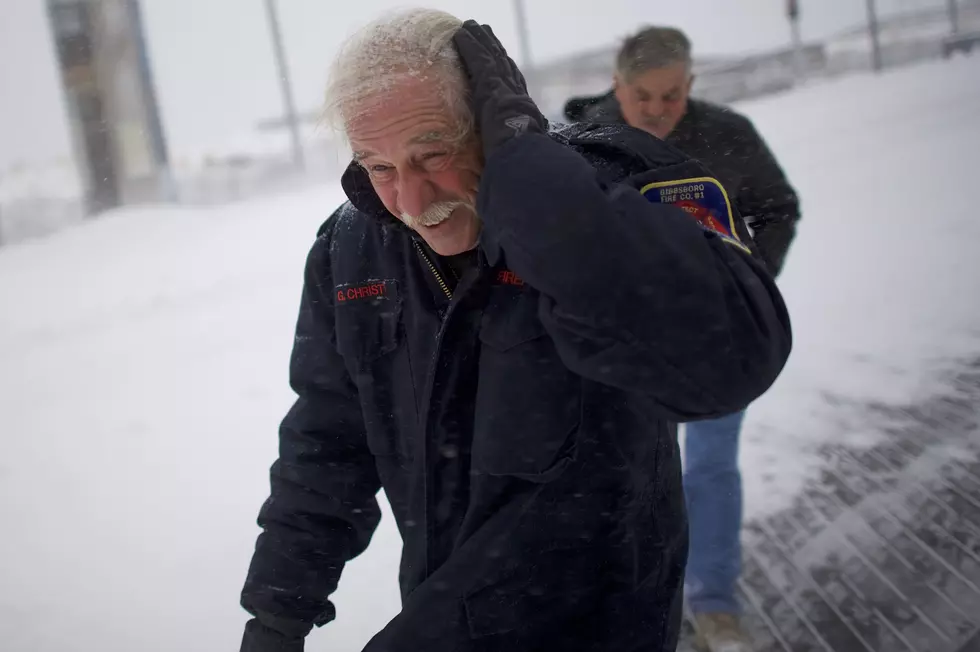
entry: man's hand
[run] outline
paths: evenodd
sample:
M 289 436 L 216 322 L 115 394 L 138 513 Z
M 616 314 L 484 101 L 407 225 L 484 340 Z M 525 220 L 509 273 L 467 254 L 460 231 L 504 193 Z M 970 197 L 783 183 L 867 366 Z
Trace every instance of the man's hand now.
M 473 20 L 466 20 L 454 37 L 454 43 L 468 77 L 471 95 L 471 103 L 477 128 L 482 139 L 484 155 L 487 159 L 495 149 L 509 140 L 524 133 L 546 133 L 549 124 L 528 94 L 525 79 L 489 26 L 482 26 Z

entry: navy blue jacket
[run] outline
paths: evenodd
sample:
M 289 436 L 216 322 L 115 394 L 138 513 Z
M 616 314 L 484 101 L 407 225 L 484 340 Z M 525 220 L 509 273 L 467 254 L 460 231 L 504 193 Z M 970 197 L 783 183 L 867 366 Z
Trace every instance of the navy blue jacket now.
M 323 225 L 309 255 L 291 363 L 291 384 L 299 398 L 281 424 L 279 457 L 271 471 L 271 495 L 260 511 L 260 534 L 241 600 L 254 619 L 247 623 L 243 651 L 301 650 L 304 635 L 336 617 L 330 597 L 346 562 L 366 549 L 380 517 L 376 494 L 383 486 L 404 543 L 400 577 L 404 609 L 364 648 L 370 652 L 673 651 L 678 632 L 687 536 L 675 422 L 716 417 L 738 411 L 764 392 L 779 374 L 792 346 L 785 304 L 764 265 L 735 241 L 703 228 L 680 208 L 651 203 L 638 191 L 653 182 L 706 175 L 704 169 L 670 146 L 629 127 L 579 125 L 514 139 L 491 156 L 482 175 L 477 209 L 485 224 L 475 262 L 459 276 L 383 208 L 361 171 L 351 166 L 343 180 L 350 200 Z

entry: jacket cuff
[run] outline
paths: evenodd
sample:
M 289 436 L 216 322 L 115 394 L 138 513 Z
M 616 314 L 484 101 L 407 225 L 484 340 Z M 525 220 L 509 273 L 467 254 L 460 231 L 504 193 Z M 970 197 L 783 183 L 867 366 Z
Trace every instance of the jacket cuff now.
M 281 633 L 264 625 L 256 619 L 253 618 L 246 623 L 245 630 L 242 641 L 240 652 L 304 652 L 304 638 L 288 637 Z

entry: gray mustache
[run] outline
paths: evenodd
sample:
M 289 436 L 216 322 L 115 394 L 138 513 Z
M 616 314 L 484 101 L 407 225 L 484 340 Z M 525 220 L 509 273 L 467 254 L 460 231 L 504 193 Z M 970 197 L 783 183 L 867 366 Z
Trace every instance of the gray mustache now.
M 406 213 L 401 213 L 401 218 L 409 227 L 421 226 L 425 226 L 429 227 L 438 225 L 450 217 L 454 210 L 461 207 L 470 207 L 468 202 L 462 201 L 445 201 L 435 203 L 430 206 L 419 216 L 413 216 Z

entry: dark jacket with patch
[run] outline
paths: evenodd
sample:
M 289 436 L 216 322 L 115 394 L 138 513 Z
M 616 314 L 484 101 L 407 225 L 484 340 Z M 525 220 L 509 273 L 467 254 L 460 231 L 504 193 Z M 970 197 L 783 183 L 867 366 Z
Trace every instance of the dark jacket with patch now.
M 478 209 L 485 225 L 475 263 L 458 281 L 416 235 L 385 212 L 362 172 L 352 165 L 343 181 L 351 201 L 323 225 L 309 255 L 291 365 L 291 383 L 299 398 L 281 425 L 279 458 L 271 470 L 271 495 L 260 511 L 261 528 L 241 602 L 256 618 L 247 623 L 243 651 L 299 650 L 308 631 L 335 618 L 331 595 L 346 562 L 366 549 L 380 516 L 376 495 L 383 486 L 404 543 L 401 567 L 402 610 L 365 648 L 370 652 L 672 651 L 678 634 L 687 527 L 674 422 L 715 417 L 739 410 L 765 391 L 777 377 L 792 347 L 788 315 L 770 275 L 750 253 L 698 225 L 680 208 L 649 203 L 637 190 L 654 181 L 704 175 L 699 165 L 654 138 L 621 126 L 579 126 L 516 138 L 490 157 L 481 179 Z
M 800 209 L 797 194 L 762 137 L 749 119 L 731 109 L 691 98 L 686 114 L 666 140 L 693 158 L 701 161 L 726 188 L 744 219 L 752 227 L 756 244 L 773 273 L 779 274 L 796 232 L 796 225 L 800 218 Z M 615 95 L 611 92 L 604 95 L 572 99 L 565 106 L 566 118 L 576 122 L 625 123 Z

